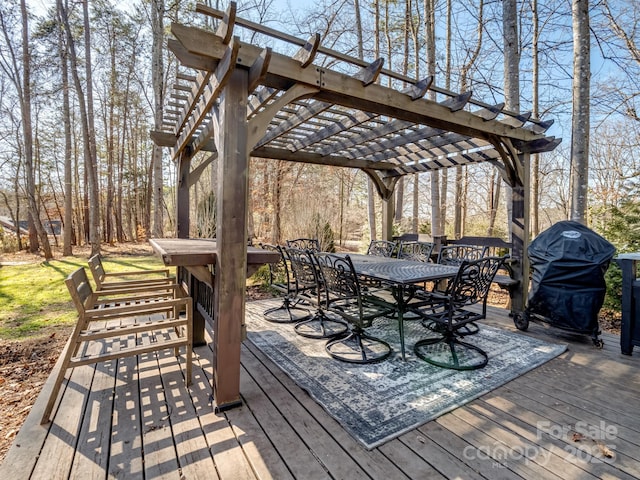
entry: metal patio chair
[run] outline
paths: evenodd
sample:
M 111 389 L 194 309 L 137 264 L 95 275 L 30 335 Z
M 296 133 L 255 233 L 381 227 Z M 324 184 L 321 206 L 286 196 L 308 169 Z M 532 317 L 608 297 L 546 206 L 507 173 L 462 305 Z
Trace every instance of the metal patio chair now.
M 459 265 L 466 260 L 468 261 L 480 259 L 486 255 L 486 246 L 469 245 L 456 244 L 443 246 L 439 250 L 437 263 L 445 265 Z
M 327 304 L 327 297 L 324 285 L 312 257 L 312 252 L 293 248 L 285 247 L 285 251 L 290 263 L 295 285 L 295 297 L 314 305 L 315 309 L 311 316 L 298 322 L 294 328 L 297 334 L 310 338 L 329 338 L 344 334 L 348 328 L 345 322 L 339 317 L 328 316 L 325 308 Z
M 425 262 L 431 261 L 431 255 L 433 251 L 434 244 L 430 242 L 410 241 L 398 243 L 397 258 Z
M 424 317 L 423 323 L 434 332 L 436 336 L 417 341 L 414 347 L 415 355 L 433 365 L 459 370 L 470 370 L 484 367 L 488 361 L 487 353 L 477 346 L 461 340 L 465 335 L 460 333 L 467 324 L 486 318 L 486 306 L 489 289 L 495 275 L 507 257 L 485 257 L 475 260 L 463 261 L 456 276 L 449 284 L 445 292 L 424 292 L 420 303 L 413 304 L 412 309 Z M 480 311 L 468 309 L 469 306 L 481 304 Z
M 317 252 L 321 251 L 319 240 L 314 238 L 297 238 L 299 239 L 287 240 L 285 245 L 290 248 L 295 248 L 301 250 L 309 250 L 313 252 Z
M 318 253 L 313 256 L 322 276 L 329 299 L 327 308 L 347 321 L 350 327 L 348 335 L 329 340 L 326 345 L 326 351 L 334 358 L 346 362 L 362 364 L 382 361 L 389 357 L 392 351 L 391 346 L 383 340 L 372 336 L 366 333 L 366 328 L 370 326 L 376 318 L 389 315 L 395 311 L 395 306 L 372 294 L 366 293 L 361 290 L 359 280 L 351 260 L 349 256 L 338 256 L 327 253 Z
M 296 296 L 295 282 L 290 271 L 289 261 L 283 248 L 278 245 L 264 244 L 260 244 L 260 247 L 266 250 L 278 252 L 281 260 L 277 263 L 272 263 L 268 264 L 269 274 L 269 283 L 272 288 L 282 293 L 282 304 L 276 307 L 269 308 L 263 312 L 264 317 L 269 321 L 277 323 L 294 323 L 310 317 L 310 309 L 299 306 L 301 299 Z
M 372 240 L 369 245 L 366 254 L 387 257 L 391 257 L 395 256 L 397 246 L 397 242 L 382 240 Z

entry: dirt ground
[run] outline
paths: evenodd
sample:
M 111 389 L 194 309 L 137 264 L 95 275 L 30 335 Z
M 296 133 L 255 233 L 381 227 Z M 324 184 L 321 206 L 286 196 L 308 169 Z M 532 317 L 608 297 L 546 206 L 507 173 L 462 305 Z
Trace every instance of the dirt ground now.
M 42 337 L 23 341 L 0 340 L 0 437 L 0 463 L 2 462 L 17 433 L 29 412 L 50 372 L 57 360 L 70 333 L 71 327 L 64 331 L 58 328 L 54 331 L 44 333 Z M 154 252 L 148 244 L 128 244 L 116 246 L 104 245 L 102 249 L 104 255 L 150 255 Z M 0 264 L 13 264 L 18 263 L 43 262 L 42 256 L 20 252 L 15 254 L 0 254 Z M 619 333 L 620 319 L 609 315 L 603 314 L 600 320 L 601 330 Z M 507 301 L 506 293 L 497 289 L 490 294 L 488 303 L 492 305 L 505 306 Z M 257 286 L 247 288 L 248 299 L 256 299 L 268 296 Z M 81 258 L 89 258 L 89 248 L 74 248 L 74 256 Z M 60 258 L 61 254 L 57 251 L 54 258 Z

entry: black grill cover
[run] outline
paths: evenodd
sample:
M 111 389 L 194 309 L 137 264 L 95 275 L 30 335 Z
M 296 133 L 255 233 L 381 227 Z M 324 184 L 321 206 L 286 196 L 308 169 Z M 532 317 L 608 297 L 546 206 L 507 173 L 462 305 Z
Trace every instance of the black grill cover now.
M 529 245 L 528 254 L 532 271 L 532 275 L 527 308 L 529 313 L 538 314 L 556 326 L 584 333 L 598 332 L 598 313 L 603 303 L 606 290 L 604 275 L 615 252 L 615 247 L 605 239 L 580 223 L 562 220 L 537 236 Z

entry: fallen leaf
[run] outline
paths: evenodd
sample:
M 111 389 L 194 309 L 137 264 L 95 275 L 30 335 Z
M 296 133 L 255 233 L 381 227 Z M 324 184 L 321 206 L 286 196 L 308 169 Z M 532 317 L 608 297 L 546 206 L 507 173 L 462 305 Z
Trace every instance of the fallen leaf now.
M 572 439 L 574 442 L 578 442 L 581 441 L 585 439 L 585 436 L 578 432 L 574 432 L 572 435 Z

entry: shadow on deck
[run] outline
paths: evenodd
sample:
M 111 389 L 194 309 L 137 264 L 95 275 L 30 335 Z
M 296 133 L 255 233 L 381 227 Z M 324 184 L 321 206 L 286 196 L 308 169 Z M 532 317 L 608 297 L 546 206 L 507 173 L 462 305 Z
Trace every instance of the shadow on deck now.
M 0 469 L 0 478 L 12 479 L 33 478 L 139 478 L 291 479 L 318 479 L 526 478 L 537 479 L 640 478 L 640 419 L 636 410 L 640 402 L 639 359 L 620 355 L 619 336 L 604 334 L 605 349 L 596 350 L 587 336 L 575 335 L 534 323 L 526 335 L 570 345 L 564 354 L 476 400 L 368 452 L 294 382 L 247 340 L 243 347 L 241 381 L 243 406 L 217 415 L 212 409 L 211 368 L 212 353 L 208 346 L 196 348 L 193 384 L 187 391 L 181 369 L 171 351 L 76 368 L 71 374 L 57 405 L 53 422 L 43 426 L 38 424 L 52 383 L 50 377 Z M 515 331 L 505 310 L 490 308 L 487 323 Z M 568 427 L 579 428 L 583 435 L 567 434 Z

